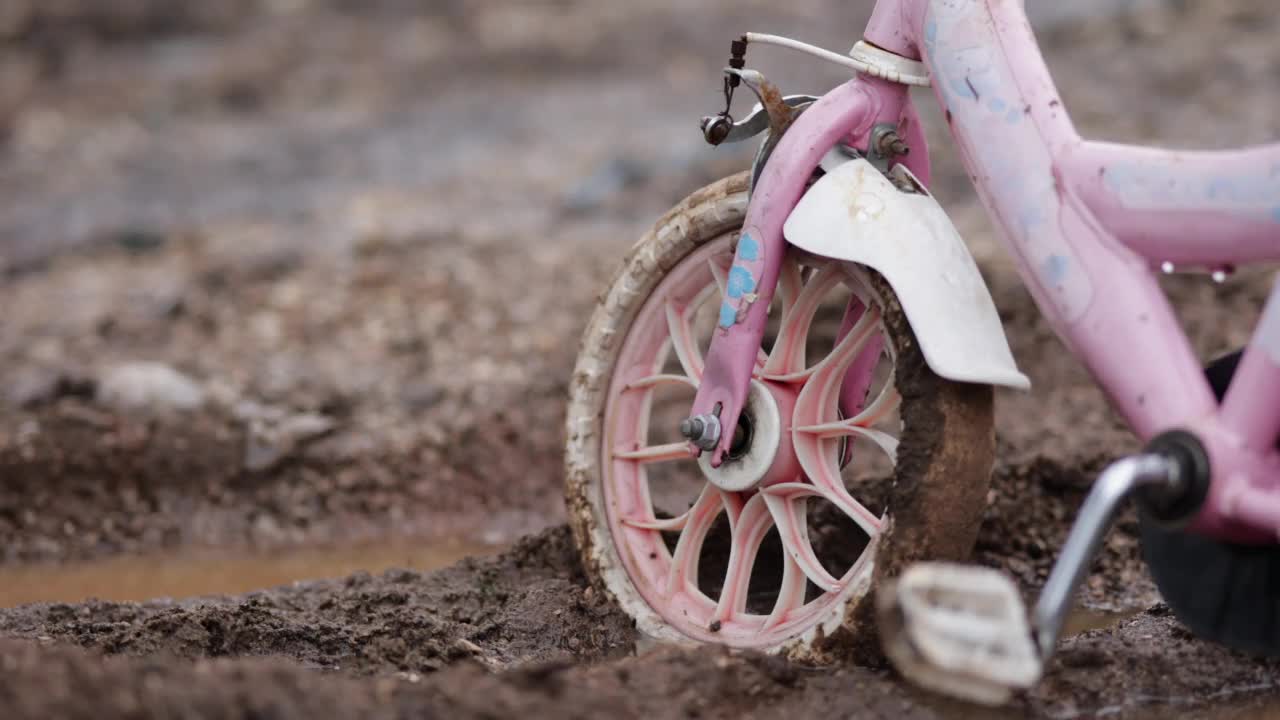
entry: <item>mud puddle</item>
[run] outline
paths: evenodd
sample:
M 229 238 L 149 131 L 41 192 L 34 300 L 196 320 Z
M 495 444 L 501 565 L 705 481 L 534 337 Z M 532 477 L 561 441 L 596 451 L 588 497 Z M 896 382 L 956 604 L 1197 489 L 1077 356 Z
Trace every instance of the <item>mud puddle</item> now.
M 1110 628 L 1141 613 L 1146 608 L 1138 607 L 1127 607 L 1118 609 L 1081 607 L 1077 607 L 1069 615 L 1063 627 L 1063 637 L 1072 637 L 1088 631 Z
M 162 598 L 178 599 L 217 594 L 235 594 L 302 581 L 342 577 L 361 571 L 374 574 L 393 568 L 424 572 L 440 569 L 467 557 L 484 557 L 497 553 L 501 547 L 462 541 L 415 541 L 402 538 L 382 542 L 302 548 L 267 553 L 234 553 L 226 551 L 188 551 L 167 555 L 122 556 L 95 561 L 64 564 L 35 564 L 0 567 L 0 608 L 39 602 L 79 602 L 89 599 L 123 602 Z

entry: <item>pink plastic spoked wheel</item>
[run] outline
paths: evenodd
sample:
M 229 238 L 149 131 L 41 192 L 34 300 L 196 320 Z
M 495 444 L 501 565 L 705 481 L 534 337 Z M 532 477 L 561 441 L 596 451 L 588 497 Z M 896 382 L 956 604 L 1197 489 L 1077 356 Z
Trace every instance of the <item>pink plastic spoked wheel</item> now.
M 962 559 L 972 547 L 985 498 L 993 456 L 991 388 L 941 380 L 927 368 L 893 293 L 881 277 L 863 268 L 795 254 L 786 260 L 772 311 L 774 323 L 761 349 L 732 458 L 717 469 L 693 455 L 676 428 L 693 398 L 728 273 L 747 204 L 747 177 L 743 173 L 699 190 L 666 215 L 630 254 L 587 328 L 571 387 L 567 448 L 567 505 L 584 566 L 593 583 L 635 618 L 641 631 L 664 640 L 713 642 L 819 660 L 876 647 L 869 591 L 880 578 L 917 559 Z

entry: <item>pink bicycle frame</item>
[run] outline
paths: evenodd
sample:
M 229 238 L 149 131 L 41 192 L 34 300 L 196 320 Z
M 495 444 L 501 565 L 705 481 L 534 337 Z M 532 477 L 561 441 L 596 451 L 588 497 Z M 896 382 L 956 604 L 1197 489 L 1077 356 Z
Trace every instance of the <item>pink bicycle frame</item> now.
M 1193 430 L 1209 450 L 1213 473 L 1209 497 L 1190 527 L 1202 533 L 1243 542 L 1275 541 L 1280 524 L 1280 456 L 1275 447 L 1280 430 L 1280 285 L 1273 291 L 1224 401 L 1219 405 L 1153 271 L 1165 263 L 1219 269 L 1280 258 L 1280 144 L 1223 152 L 1177 152 L 1081 140 L 1059 98 L 1020 3 L 1013 0 L 879 0 L 864 38 L 878 47 L 924 63 L 964 163 L 1036 303 L 1069 349 L 1081 359 L 1137 434 L 1145 440 L 1173 427 Z M 738 300 L 732 322 L 714 336 L 692 413 L 706 413 L 719 404 L 723 426 L 733 428 L 741 410 L 786 244 L 781 230 L 823 155 L 840 140 L 865 149 L 871 129 L 879 123 L 906 124 L 915 149 L 907 164 L 919 177 L 928 177 L 927 154 L 905 86 L 861 75 L 810 106 L 782 138 L 758 181 L 744 224 L 744 235 L 755 239 L 753 256 L 736 258 L 756 277 L 756 295 Z M 724 433 L 714 462 L 726 452 L 733 433 Z

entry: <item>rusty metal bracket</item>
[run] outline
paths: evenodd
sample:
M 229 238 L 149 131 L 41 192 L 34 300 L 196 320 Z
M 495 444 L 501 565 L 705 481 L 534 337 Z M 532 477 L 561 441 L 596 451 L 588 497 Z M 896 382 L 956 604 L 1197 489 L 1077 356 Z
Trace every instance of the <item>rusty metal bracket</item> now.
M 732 118 L 725 115 L 707 116 L 702 118 L 701 125 L 706 141 L 713 145 L 732 143 L 748 140 L 769 129 L 770 120 L 767 110 L 758 102 L 746 118 L 734 123 Z M 798 94 L 783 97 L 783 102 L 794 109 L 801 109 L 817 101 L 817 96 Z
M 705 141 L 716 146 L 725 143 L 747 140 L 763 132 L 768 132 L 753 161 L 750 186 L 752 190 L 779 139 L 790 127 L 799 113 L 818 100 L 817 96 L 805 95 L 783 96 L 779 88 L 758 71 L 741 67 L 736 64 L 724 69 L 724 90 L 727 103 L 731 101 L 734 88 L 744 85 L 756 96 L 759 101 L 749 116 L 741 122 L 734 122 L 728 107 L 718 115 L 702 117 L 701 126 Z
M 779 88 L 758 71 L 749 69 L 738 69 L 730 67 L 725 69 L 726 76 L 735 76 L 756 96 L 767 118 L 768 126 L 768 134 L 758 150 L 753 165 L 749 192 L 753 191 L 756 183 L 773 150 L 784 133 L 790 128 L 794 121 L 807 105 L 798 104 L 793 106 L 786 101 Z
M 766 112 L 769 120 L 769 129 L 772 134 L 782 135 L 794 120 L 794 109 L 786 103 L 780 89 L 758 71 L 750 69 L 738 69 L 730 67 L 724 70 L 726 76 L 738 77 L 745 86 L 755 94 L 760 104 Z

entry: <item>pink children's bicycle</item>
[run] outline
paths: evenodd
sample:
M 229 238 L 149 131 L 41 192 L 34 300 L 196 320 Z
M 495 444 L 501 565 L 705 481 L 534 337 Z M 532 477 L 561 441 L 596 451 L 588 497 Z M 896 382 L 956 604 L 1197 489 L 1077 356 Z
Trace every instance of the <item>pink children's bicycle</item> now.
M 752 170 L 701 189 L 672 210 L 634 247 L 590 321 L 572 382 L 567 449 L 569 511 L 588 574 L 650 635 L 678 642 L 711 642 L 820 660 L 884 650 L 907 677 L 934 688 L 994 703 L 1037 680 L 1056 643 L 1073 596 L 1119 504 L 1131 496 L 1139 504 L 1145 557 L 1169 606 L 1199 635 L 1252 653 L 1280 653 L 1280 288 L 1272 292 L 1248 348 L 1202 369 L 1153 273 L 1171 267 L 1221 272 L 1246 263 L 1280 260 L 1280 144 L 1229 152 L 1174 152 L 1082 140 L 1062 105 L 1018 0 L 879 0 L 862 40 L 845 56 L 774 36 L 748 34 L 734 43 L 725 78 L 726 110 L 702 123 L 713 145 L 767 133 Z M 1028 616 L 1011 580 L 993 570 L 927 561 L 963 560 L 975 539 L 994 460 L 992 386 L 1028 387 L 1012 358 L 989 292 L 961 238 L 929 191 L 929 155 L 908 87 L 931 85 L 971 177 L 1040 309 L 1147 446 L 1106 468 L 1087 499 L 1041 596 Z M 855 78 L 821 97 L 786 96 L 744 62 L 749 43 L 785 45 L 851 68 Z M 738 123 L 728 113 L 734 89 L 744 85 L 760 99 L 754 113 Z

